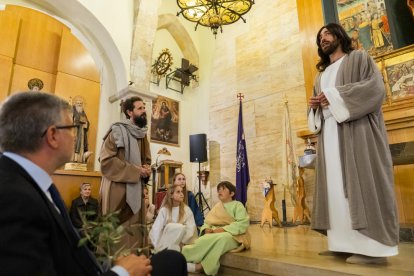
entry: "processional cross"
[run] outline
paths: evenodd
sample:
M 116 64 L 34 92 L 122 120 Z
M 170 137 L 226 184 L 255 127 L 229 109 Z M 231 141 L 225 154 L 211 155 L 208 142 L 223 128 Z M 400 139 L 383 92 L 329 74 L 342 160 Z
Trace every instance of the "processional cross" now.
M 242 99 L 243 101 L 244 96 L 244 95 L 245 94 L 239 93 L 238 92 L 237 97 L 241 103 Z

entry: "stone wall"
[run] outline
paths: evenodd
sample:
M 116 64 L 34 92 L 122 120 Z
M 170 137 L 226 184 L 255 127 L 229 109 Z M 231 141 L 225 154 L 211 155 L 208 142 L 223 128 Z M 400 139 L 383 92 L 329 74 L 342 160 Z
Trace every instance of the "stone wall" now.
M 213 187 L 221 180 L 228 180 L 235 183 L 235 165 L 238 111 L 238 101 L 236 95 L 239 91 L 245 95 L 243 103 L 243 117 L 251 180 L 248 191 L 248 209 L 253 221 L 260 221 L 264 200 L 260 184 L 264 179 L 271 177 L 276 184 L 276 207 L 282 219 L 281 201 L 284 195 L 282 172 L 282 160 L 284 101 L 284 95 L 288 100 L 294 145 L 298 156 L 303 154 L 304 146 L 303 140 L 296 137 L 296 131 L 306 128 L 306 98 L 298 20 L 295 0 L 257 1 L 246 17 L 248 21 L 245 25 L 242 21 L 223 27 L 223 33 L 217 35 L 215 54 L 210 92 L 209 134 L 211 182 Z M 306 187 L 308 205 L 312 206 L 313 171 L 306 170 L 304 175 Z M 292 220 L 293 210 L 289 194 L 286 191 L 287 213 L 288 220 Z

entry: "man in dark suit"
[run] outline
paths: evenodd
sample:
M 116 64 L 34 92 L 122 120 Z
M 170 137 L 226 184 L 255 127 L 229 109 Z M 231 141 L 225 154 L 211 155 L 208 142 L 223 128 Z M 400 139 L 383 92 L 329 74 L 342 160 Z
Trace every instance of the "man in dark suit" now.
M 4 152 L 0 159 L 0 267 L 2 275 L 100 275 L 102 271 L 95 258 L 84 246 L 78 247 L 78 236 L 73 229 L 61 198 L 54 185 L 50 176 L 55 170 L 71 159 L 74 143 L 74 128 L 72 114 L 72 107 L 64 100 L 49 93 L 29 92 L 13 95 L 2 104 L 0 111 L 0 151 Z M 117 261 L 115 266 L 104 275 L 148 275 L 149 273 L 161 275 L 160 269 L 167 267 L 165 257 L 169 257 L 168 251 L 162 255 L 154 255 L 151 260 L 143 256 L 129 255 Z M 186 263 L 182 256 L 174 255 L 179 260 L 178 265 Z M 177 270 L 172 274 L 178 275 Z

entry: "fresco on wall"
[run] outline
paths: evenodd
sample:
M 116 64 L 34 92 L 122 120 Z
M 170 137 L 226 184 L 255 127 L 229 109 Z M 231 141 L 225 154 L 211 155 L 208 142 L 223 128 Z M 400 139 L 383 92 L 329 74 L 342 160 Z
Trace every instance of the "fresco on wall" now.
M 370 56 L 376 56 L 390 52 L 394 48 L 391 38 L 391 34 L 384 0 L 336 0 L 336 7 L 337 9 L 339 22 L 344 28 L 352 40 L 352 43 L 355 49 L 363 49 L 369 52 Z

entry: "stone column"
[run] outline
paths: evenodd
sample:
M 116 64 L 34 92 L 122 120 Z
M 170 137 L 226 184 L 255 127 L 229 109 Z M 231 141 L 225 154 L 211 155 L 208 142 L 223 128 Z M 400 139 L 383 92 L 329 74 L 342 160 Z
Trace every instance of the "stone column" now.
M 150 83 L 152 59 L 153 44 L 158 23 L 158 8 L 161 2 L 160 0 L 141 0 L 138 4 L 135 22 L 131 54 L 130 80 L 135 84 L 132 85 L 142 92 L 149 92 Z

